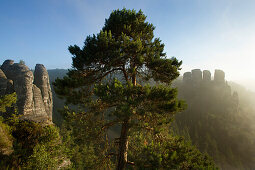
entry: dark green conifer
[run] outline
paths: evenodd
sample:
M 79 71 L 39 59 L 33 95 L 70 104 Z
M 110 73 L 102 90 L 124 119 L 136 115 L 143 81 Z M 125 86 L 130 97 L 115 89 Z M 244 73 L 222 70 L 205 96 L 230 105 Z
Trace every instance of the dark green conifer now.
M 66 98 L 67 103 L 78 104 L 85 104 L 86 111 L 96 114 L 101 114 L 105 116 L 112 116 L 106 123 L 102 124 L 103 131 L 112 125 L 117 124 L 121 124 L 121 132 L 119 140 L 118 162 L 117 169 L 123 169 L 128 162 L 127 157 L 129 132 L 131 128 L 142 128 L 153 129 L 155 133 L 160 131 L 160 125 L 167 124 L 172 120 L 172 115 L 182 109 L 182 102 L 176 99 L 177 90 L 170 87 L 171 82 L 178 77 L 181 63 L 175 58 L 168 58 L 164 52 L 164 45 L 159 38 L 154 38 L 153 32 L 155 27 L 146 21 L 146 17 L 141 10 L 139 11 L 122 9 L 113 11 L 108 19 L 106 19 L 105 24 L 100 33 L 87 37 L 82 48 L 75 45 L 69 47 L 73 62 L 72 64 L 73 68 L 69 71 L 68 75 L 62 79 L 57 79 L 54 84 L 56 93 Z M 156 86 L 142 85 L 138 80 L 152 80 L 158 82 L 164 83 L 164 85 Z

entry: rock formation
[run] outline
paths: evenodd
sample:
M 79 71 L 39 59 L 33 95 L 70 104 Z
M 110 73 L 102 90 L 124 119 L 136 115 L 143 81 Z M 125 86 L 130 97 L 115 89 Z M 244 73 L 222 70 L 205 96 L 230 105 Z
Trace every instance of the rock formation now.
M 192 81 L 192 77 L 191 72 L 185 72 L 183 75 L 183 82 L 186 83 L 190 83 Z
M 204 69 L 203 74 L 200 69 L 193 69 L 192 72 L 185 72 L 183 75 L 183 85 L 187 87 L 188 86 L 192 88 L 204 88 L 213 89 L 215 92 L 220 91 L 222 92 L 222 95 L 229 96 L 231 96 L 231 88 L 225 80 L 225 73 L 221 70 L 217 70 L 216 68 L 214 75 L 214 79 L 212 82 L 211 78 L 211 74 L 209 70 L 205 70 Z
M 192 84 L 198 84 L 202 82 L 211 82 L 211 74 L 209 70 L 204 70 L 202 74 L 202 71 L 199 69 L 193 69 L 192 72 L 185 72 L 183 75 L 183 81 L 184 83 L 189 82 L 189 83 L 192 82 Z M 225 73 L 221 70 L 217 70 L 216 68 L 214 75 L 214 82 L 217 84 L 226 84 L 225 77 Z
M 7 88 L 7 84 L 8 82 L 7 78 L 2 70 L 0 68 L 0 95 L 2 95 L 6 92 Z
M 204 70 L 203 73 L 203 81 L 206 82 L 210 82 L 211 80 L 211 74 L 209 70 Z
M 202 73 L 200 69 L 193 69 L 192 72 L 192 78 L 193 82 L 201 82 L 202 80 Z
M 225 73 L 221 70 L 217 70 L 216 68 L 214 75 L 214 81 L 217 83 L 225 83 Z
M 52 117 L 52 106 L 53 108 L 52 101 L 52 94 L 50 86 L 49 77 L 48 73 L 45 67 L 41 64 L 37 64 L 35 68 L 34 77 L 34 83 L 41 91 L 41 93 L 43 101 L 45 108 L 45 110 L 49 117 Z
M 18 113 L 22 115 L 22 118 L 31 120 L 39 122 L 52 122 L 52 94 L 51 89 L 49 85 L 49 77 L 47 72 L 44 66 L 40 64 L 36 66 L 35 71 L 35 77 L 32 71 L 25 65 L 16 63 L 12 60 L 6 60 L 2 65 L 0 71 L 0 95 L 9 94 L 7 93 L 16 92 L 17 96 L 17 101 Z

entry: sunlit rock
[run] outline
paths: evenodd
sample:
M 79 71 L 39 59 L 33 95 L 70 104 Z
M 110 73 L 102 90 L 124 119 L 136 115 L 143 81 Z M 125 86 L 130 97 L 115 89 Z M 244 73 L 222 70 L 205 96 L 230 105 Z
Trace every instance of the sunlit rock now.
M 49 76 L 47 71 L 43 64 L 37 64 L 35 68 L 34 77 L 34 83 L 41 91 L 42 99 L 45 107 L 45 111 L 50 115 L 48 115 L 51 119 L 52 115 L 52 94 L 49 80 Z
M 49 84 L 48 74 L 45 68 L 41 69 L 42 66 L 38 65 L 38 68 L 36 72 L 36 79 L 35 77 L 36 82 L 39 87 L 35 86 L 37 85 L 32 83 L 34 82 L 34 77 L 33 73 L 26 65 L 22 64 L 14 63 L 13 60 L 7 60 L 1 65 L 2 73 L 0 70 L 0 80 L 1 78 L 0 87 L 0 91 L 2 95 L 7 94 L 12 92 L 16 92 L 17 96 L 17 105 L 19 114 L 23 115 L 23 118 L 40 122 L 44 122 L 47 121 L 51 122 L 52 118 L 52 94 L 50 89 Z

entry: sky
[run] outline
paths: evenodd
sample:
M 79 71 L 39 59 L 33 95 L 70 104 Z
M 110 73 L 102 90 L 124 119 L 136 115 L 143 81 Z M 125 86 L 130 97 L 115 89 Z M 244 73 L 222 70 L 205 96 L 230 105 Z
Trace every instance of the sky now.
M 104 24 L 105 20 L 113 10 L 125 8 L 129 9 L 142 10 L 147 17 L 147 21 L 151 23 L 156 27 L 155 32 L 155 37 L 159 37 L 165 45 L 165 51 L 168 57 L 174 56 L 178 59 L 183 61 L 181 73 L 197 68 L 204 70 L 210 70 L 213 75 L 215 69 L 223 69 L 226 75 L 226 79 L 230 81 L 255 82 L 255 0 L 21 0 L 0 0 L 0 64 L 6 59 L 13 59 L 16 63 L 23 59 L 27 65 L 32 69 L 38 63 L 44 64 L 47 69 L 62 68 L 70 68 L 72 63 L 71 56 L 68 50 L 68 46 L 76 44 L 82 48 L 86 36 L 99 33 Z M 255 89 L 255 84 L 249 83 L 250 87 Z

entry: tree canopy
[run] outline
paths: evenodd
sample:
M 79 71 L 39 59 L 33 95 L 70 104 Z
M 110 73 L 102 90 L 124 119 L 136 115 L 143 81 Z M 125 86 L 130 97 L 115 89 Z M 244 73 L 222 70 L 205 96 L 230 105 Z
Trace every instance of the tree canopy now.
M 131 82 L 136 86 L 136 79 L 139 75 L 139 78 L 152 79 L 156 81 L 160 81 L 166 83 L 170 83 L 179 76 L 179 71 L 181 63 L 175 58 L 168 59 L 164 50 L 164 45 L 159 38 L 154 38 L 153 32 L 155 28 L 152 24 L 146 22 L 146 17 L 141 10 L 139 11 L 122 9 L 113 11 L 108 19 L 106 19 L 105 24 L 100 33 L 89 36 L 85 40 L 83 48 L 78 47 L 77 45 L 69 46 L 69 50 L 73 57 L 72 56 L 73 64 L 72 62 L 73 69 L 69 71 L 68 77 L 65 77 L 63 81 L 57 80 L 56 83 L 56 91 L 61 95 L 80 95 L 71 90 L 70 92 L 70 86 L 73 90 L 76 87 L 80 87 L 85 85 L 90 85 L 101 82 L 107 75 L 119 73 L 126 82 Z M 67 88 L 63 92 L 63 88 Z M 68 101 L 71 102 L 76 102 L 74 101 Z
M 156 134 L 161 132 L 162 127 L 170 123 L 175 113 L 183 109 L 183 103 L 177 99 L 177 90 L 170 87 L 172 81 L 178 77 L 180 68 L 182 62 L 173 57 L 169 58 L 164 51 L 164 45 L 159 38 L 154 38 L 154 33 L 155 27 L 146 21 L 146 17 L 142 11 L 129 10 L 125 9 L 119 10 L 114 10 L 106 21 L 100 33 L 87 37 L 82 48 L 78 47 L 77 45 L 69 46 L 69 50 L 72 55 L 72 65 L 73 67 L 63 79 L 57 79 L 53 84 L 57 94 L 65 98 L 67 103 L 78 104 L 86 110 L 85 114 L 91 113 L 97 115 L 101 115 L 104 120 L 101 126 L 101 130 L 106 132 L 108 128 L 116 124 L 121 125 L 120 137 L 118 140 L 117 169 L 124 169 L 129 162 L 127 158 L 129 138 L 132 129 L 138 131 L 141 129 L 146 129 Z M 149 80 L 161 83 L 161 85 L 152 86 L 141 83 Z

